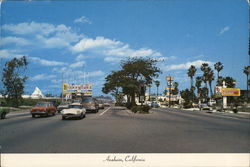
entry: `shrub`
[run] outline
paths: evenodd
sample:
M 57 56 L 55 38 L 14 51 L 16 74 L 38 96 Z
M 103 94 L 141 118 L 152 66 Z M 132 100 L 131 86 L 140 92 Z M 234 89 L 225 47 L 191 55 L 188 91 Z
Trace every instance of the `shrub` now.
M 149 111 L 151 107 L 146 105 L 142 106 L 135 106 L 131 108 L 132 112 L 137 113 L 149 113 Z

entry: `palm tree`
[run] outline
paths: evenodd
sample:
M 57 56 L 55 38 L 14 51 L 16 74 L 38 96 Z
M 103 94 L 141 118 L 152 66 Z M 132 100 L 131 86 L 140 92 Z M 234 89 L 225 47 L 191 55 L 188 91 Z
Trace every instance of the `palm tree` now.
M 208 89 L 207 83 L 208 79 L 208 74 L 210 70 L 211 72 L 211 69 L 208 64 L 209 63 L 203 63 L 201 66 L 201 71 L 203 71 L 202 81 L 206 84 L 205 85 L 206 89 Z M 208 91 L 206 91 L 206 98 L 208 95 Z
M 219 79 L 219 75 L 220 77 L 219 73 L 223 68 L 224 67 L 222 63 L 220 62 L 218 62 L 214 64 L 214 67 L 217 72 L 217 82 Z
M 249 81 L 248 77 L 250 73 L 250 66 L 245 66 L 243 70 L 244 74 L 245 73 L 247 77 L 247 101 L 249 101 L 248 96 L 248 92 L 249 88 L 248 79 Z
M 197 71 L 195 67 L 196 66 L 191 65 L 189 69 L 188 70 L 187 75 L 188 73 L 188 77 L 190 77 L 191 81 L 191 90 L 193 86 L 193 76 L 194 76 L 196 71 Z
M 207 79 L 209 84 L 210 90 L 210 96 L 211 98 L 213 94 L 212 91 L 212 82 L 214 79 L 214 74 L 213 70 L 210 70 L 207 74 Z
M 197 95 L 200 96 L 200 89 L 202 81 L 202 77 L 198 76 L 196 78 L 196 84 L 195 85 L 197 89 Z
M 160 81 L 156 80 L 155 83 L 155 84 L 157 88 L 157 101 L 158 99 L 158 89 L 160 85 Z

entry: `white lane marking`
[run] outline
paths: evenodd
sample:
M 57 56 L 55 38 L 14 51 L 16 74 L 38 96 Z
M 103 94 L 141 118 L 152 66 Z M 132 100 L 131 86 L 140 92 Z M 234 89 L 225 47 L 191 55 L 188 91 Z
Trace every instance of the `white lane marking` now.
M 23 115 L 30 114 L 30 112 L 27 112 L 23 113 L 12 113 L 6 115 L 11 116 Z
M 99 114 L 100 116 L 107 112 L 111 107 L 107 108 L 106 110 Z

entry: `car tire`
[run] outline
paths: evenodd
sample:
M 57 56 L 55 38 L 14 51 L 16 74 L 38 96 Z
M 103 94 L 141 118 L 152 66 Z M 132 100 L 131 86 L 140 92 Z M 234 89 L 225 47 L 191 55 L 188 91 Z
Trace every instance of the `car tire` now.
M 53 115 L 54 116 L 55 116 L 55 112 L 51 114 Z
M 65 120 L 66 119 L 63 115 L 62 118 L 62 120 Z
M 5 119 L 6 117 L 6 113 L 4 111 L 1 115 L 1 119 Z
M 32 118 L 35 118 L 35 114 L 32 114 Z

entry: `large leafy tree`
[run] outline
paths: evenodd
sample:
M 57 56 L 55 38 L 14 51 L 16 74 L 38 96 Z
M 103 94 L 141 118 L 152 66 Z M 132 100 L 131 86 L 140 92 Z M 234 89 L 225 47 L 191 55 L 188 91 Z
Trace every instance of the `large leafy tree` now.
M 104 93 L 108 93 L 116 91 L 120 88 L 121 89 L 123 94 L 124 94 L 131 98 L 128 101 L 130 107 L 135 105 L 135 98 L 139 93 L 139 86 L 142 82 L 146 85 L 151 85 L 154 78 L 157 78 L 161 72 L 159 68 L 157 67 L 156 66 L 157 60 L 152 59 L 148 58 L 129 58 L 127 59 L 122 61 L 121 64 L 121 70 L 117 71 L 118 75 L 117 77 L 113 77 L 114 73 L 117 73 L 115 72 L 111 73 L 110 75 L 106 77 L 106 83 L 104 84 L 103 91 Z M 119 79 L 116 78 L 118 77 Z
M 220 75 L 219 74 L 220 72 L 223 68 L 224 67 L 222 63 L 220 62 L 218 62 L 214 64 L 214 68 L 217 72 L 217 80 L 219 80 Z
M 24 92 L 24 84 L 28 77 L 24 75 L 28 64 L 27 60 L 25 56 L 24 56 L 20 58 L 14 58 L 6 63 L 3 70 L 2 80 L 3 84 L 3 94 L 8 105 L 18 107 L 20 104 L 22 100 L 22 95 Z

